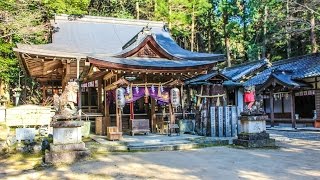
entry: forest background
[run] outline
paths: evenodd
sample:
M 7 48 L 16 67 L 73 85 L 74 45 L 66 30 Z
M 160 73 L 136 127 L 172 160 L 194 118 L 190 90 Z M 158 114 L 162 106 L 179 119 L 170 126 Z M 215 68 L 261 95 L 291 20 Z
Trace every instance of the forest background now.
M 23 79 L 22 87 L 28 92 L 26 103 L 39 103 L 41 92 L 37 83 L 22 75 L 17 59 L 12 49 L 16 43 L 39 44 L 50 42 L 51 32 L 49 21 L 57 14 L 66 14 L 79 16 L 88 15 L 164 21 L 170 30 L 173 37 L 181 47 L 193 51 L 225 54 L 227 60 L 224 66 L 230 66 L 245 62 L 266 58 L 273 61 L 311 53 L 316 53 L 318 49 L 317 39 L 320 27 L 320 0 L 0 0 L 0 82 L 9 84 L 8 88 L 18 87 L 19 78 Z

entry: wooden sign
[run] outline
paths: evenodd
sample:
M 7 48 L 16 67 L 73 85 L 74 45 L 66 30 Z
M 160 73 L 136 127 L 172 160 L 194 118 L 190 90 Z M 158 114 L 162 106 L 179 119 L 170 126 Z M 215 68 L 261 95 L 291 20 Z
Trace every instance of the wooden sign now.
M 35 138 L 35 133 L 36 135 L 35 128 L 16 128 L 16 136 L 17 142 L 18 140 L 20 144 L 21 140 L 26 140 L 33 141 Z

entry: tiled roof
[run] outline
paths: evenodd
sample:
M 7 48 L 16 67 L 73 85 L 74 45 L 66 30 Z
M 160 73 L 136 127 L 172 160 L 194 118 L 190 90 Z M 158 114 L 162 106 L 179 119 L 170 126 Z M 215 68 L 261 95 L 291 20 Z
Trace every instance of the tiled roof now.
M 188 79 L 183 83 L 187 84 L 193 84 L 199 82 L 205 82 L 218 74 L 218 71 L 214 70 L 215 71 L 208 72 L 207 74 L 199 75 L 195 77 Z
M 295 80 L 291 79 L 292 75 L 291 73 L 287 73 L 284 71 L 283 71 L 279 73 L 272 73 L 270 77 L 273 78 L 274 78 L 283 84 L 292 88 L 301 87 L 305 87 L 309 86 L 305 83 Z
M 242 77 L 250 74 L 267 65 L 268 64 L 268 60 L 266 59 L 262 59 L 264 60 L 259 60 L 241 64 L 242 65 L 238 65 L 231 67 L 226 68 L 219 72 L 215 70 L 211 71 L 206 74 L 197 76 L 186 81 L 184 82 L 187 84 L 193 84 L 198 83 L 205 82 L 217 75 L 225 76 L 227 80 L 228 79 L 229 79 L 233 81 L 239 81 Z M 228 85 L 231 85 L 231 83 L 228 83 Z
M 35 54 L 50 55 L 77 56 L 84 58 L 87 56 L 114 56 L 123 51 L 122 47 L 132 40 L 141 30 L 147 26 L 149 27 L 157 42 L 166 52 L 180 59 L 195 60 L 202 60 L 207 61 L 211 60 L 220 61 L 224 61 L 224 55 L 218 54 L 192 52 L 181 48 L 172 38 L 167 30 L 165 30 L 163 22 L 140 20 L 123 19 L 115 18 L 92 16 L 86 16 L 79 18 L 70 20 L 69 16 L 65 15 L 56 16 L 53 26 L 56 31 L 52 36 L 52 43 L 39 45 L 33 45 L 17 44 L 17 48 L 13 50 L 20 52 L 27 52 Z M 136 46 L 139 42 L 131 44 Z
M 261 85 L 267 81 L 267 80 L 273 72 L 280 71 L 291 71 L 292 73 L 290 76 L 290 80 L 301 79 L 309 77 L 313 77 L 318 76 L 320 75 L 320 54 L 318 53 L 314 53 L 316 54 L 311 54 L 288 59 L 279 61 L 273 63 L 271 67 L 266 69 L 250 79 L 244 83 L 245 86 L 260 85 Z M 289 83 L 289 79 L 285 80 Z
M 268 64 L 269 61 L 266 59 L 262 59 L 264 60 L 259 60 L 246 63 L 230 67 L 223 69 L 221 73 L 226 76 L 230 78 L 231 80 L 236 81 L 240 80 L 242 77 L 250 74 L 254 72 L 264 66 Z

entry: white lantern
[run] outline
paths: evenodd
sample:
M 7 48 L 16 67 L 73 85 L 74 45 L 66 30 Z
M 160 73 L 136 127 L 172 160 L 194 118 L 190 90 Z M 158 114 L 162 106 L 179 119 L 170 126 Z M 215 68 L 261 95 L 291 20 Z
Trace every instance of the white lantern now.
M 178 88 L 172 88 L 170 92 L 171 96 L 171 102 L 172 106 L 176 108 L 176 107 L 180 106 L 180 92 Z
M 117 107 L 119 108 L 123 108 L 125 105 L 125 89 L 121 88 L 117 88 L 119 89 L 116 89 L 116 93 Z

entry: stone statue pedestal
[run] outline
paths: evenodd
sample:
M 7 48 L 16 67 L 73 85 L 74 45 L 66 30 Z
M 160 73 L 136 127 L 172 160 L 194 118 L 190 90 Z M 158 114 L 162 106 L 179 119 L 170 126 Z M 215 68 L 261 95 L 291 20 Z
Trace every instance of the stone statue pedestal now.
M 62 163 L 71 163 L 80 160 L 84 159 L 90 155 L 90 152 L 85 148 L 85 144 L 82 140 L 81 130 L 81 126 L 83 126 L 83 121 L 55 121 L 50 124 L 53 128 L 53 143 L 50 144 L 50 151 L 45 153 L 45 162 L 53 164 Z
M 236 145 L 238 145 L 250 148 L 275 147 L 275 141 L 274 139 L 270 139 L 270 137 L 268 133 L 266 133 L 266 119 L 269 117 L 265 115 L 243 115 L 240 117 L 241 125 L 241 131 L 238 135 L 238 139 L 236 139 L 232 142 Z

